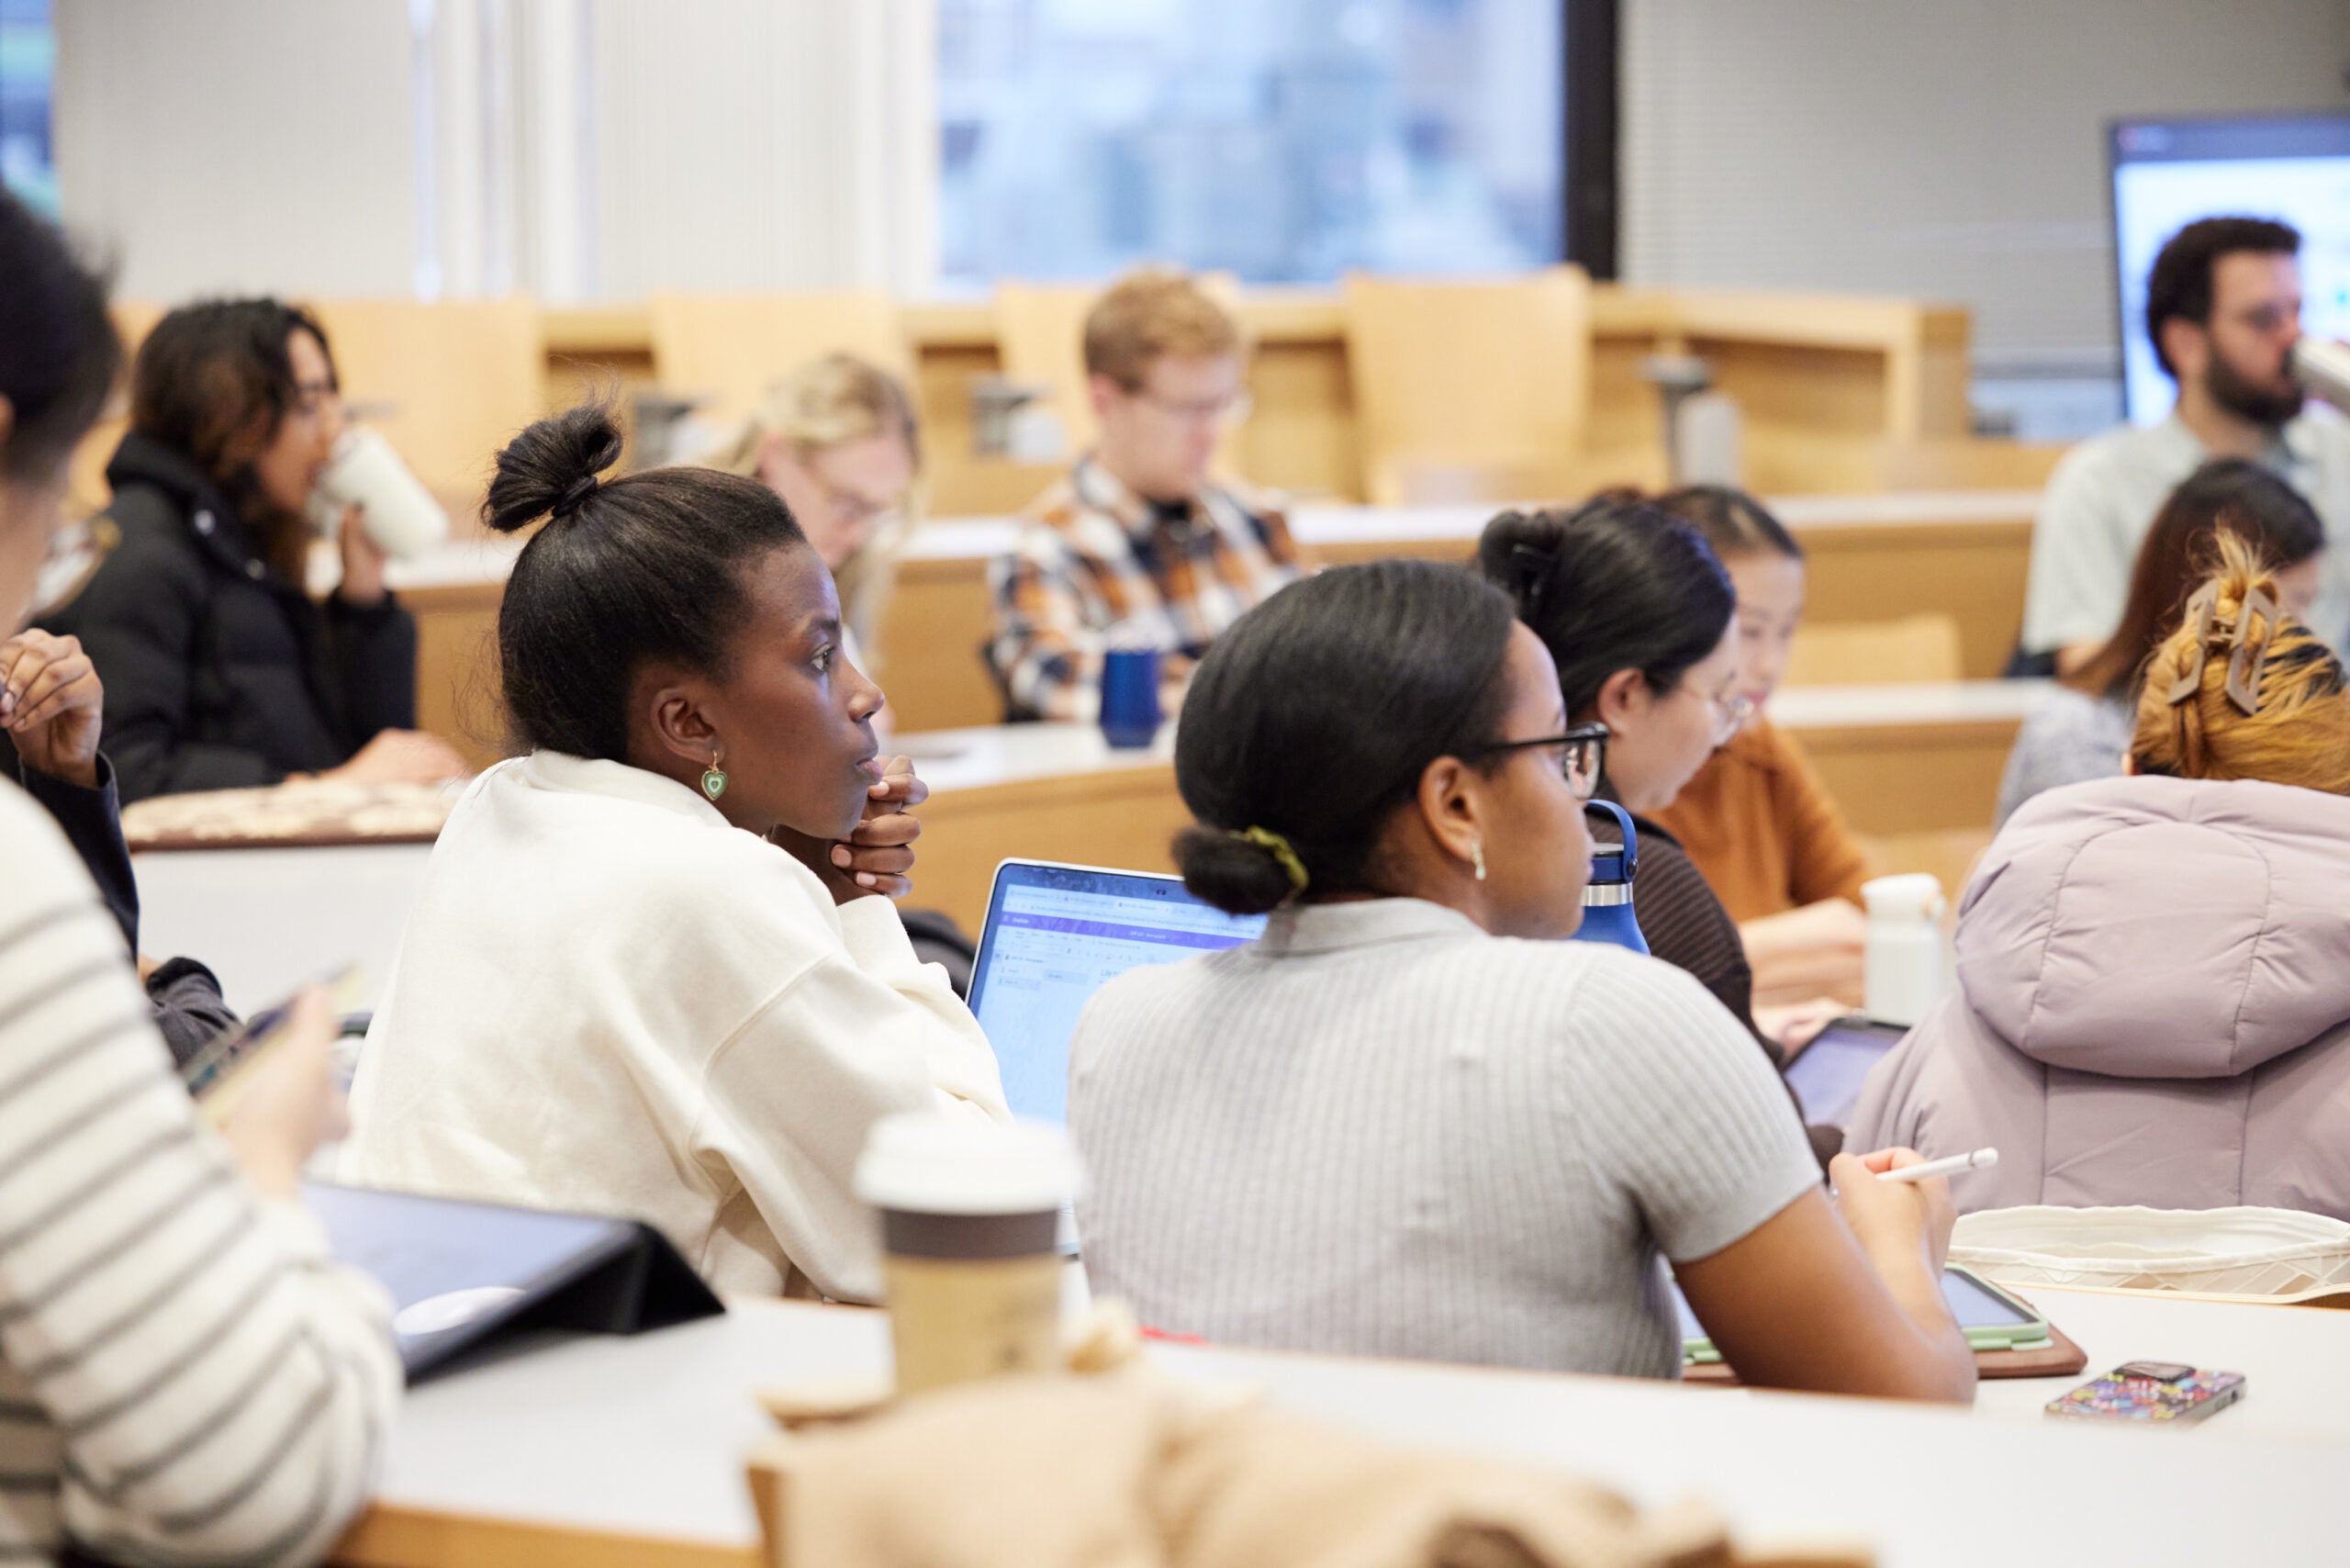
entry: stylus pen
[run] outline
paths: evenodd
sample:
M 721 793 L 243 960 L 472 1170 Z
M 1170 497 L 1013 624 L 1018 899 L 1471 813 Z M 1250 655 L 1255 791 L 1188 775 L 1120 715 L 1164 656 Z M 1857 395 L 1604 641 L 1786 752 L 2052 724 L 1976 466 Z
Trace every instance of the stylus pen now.
M 1879 1180 L 1892 1182 L 1912 1182 L 1951 1175 L 1973 1170 L 1990 1169 L 1998 1164 L 1999 1157 L 1997 1148 L 1986 1147 L 1965 1154 L 1956 1155 L 1881 1173 Z

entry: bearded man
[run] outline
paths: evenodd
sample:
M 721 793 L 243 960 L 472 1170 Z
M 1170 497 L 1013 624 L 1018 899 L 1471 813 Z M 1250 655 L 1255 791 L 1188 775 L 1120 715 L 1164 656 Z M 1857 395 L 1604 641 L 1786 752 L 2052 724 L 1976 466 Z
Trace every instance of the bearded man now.
M 2287 224 L 2256 218 L 2220 217 L 2189 223 L 2165 242 L 2149 274 L 2144 323 L 2160 364 L 2178 386 L 2175 408 L 2164 422 L 2147 429 L 2127 425 L 2087 441 L 2065 454 L 2051 476 L 2035 525 L 2021 644 L 2024 664 L 2067 673 L 2110 635 L 2119 622 L 2140 543 L 2170 491 L 2210 457 L 2234 456 L 2261 462 L 2276 471 L 2311 502 L 2326 527 L 2322 590 L 2309 612 L 2310 626 L 2339 651 L 2350 646 L 2350 420 L 2324 404 L 2309 403 L 2288 371 L 2289 355 L 2301 332 L 2300 235 Z

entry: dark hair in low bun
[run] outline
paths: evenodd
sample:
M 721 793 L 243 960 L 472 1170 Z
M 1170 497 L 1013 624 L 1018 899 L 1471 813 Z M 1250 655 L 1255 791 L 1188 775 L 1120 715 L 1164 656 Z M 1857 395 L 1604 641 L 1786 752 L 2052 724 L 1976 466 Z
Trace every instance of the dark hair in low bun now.
M 1199 823 L 1178 835 L 1173 849 L 1187 889 L 1228 913 L 1268 913 L 1298 890 L 1276 850 L 1235 835 L 1255 827 L 1285 839 L 1307 875 L 1307 893 L 1380 892 L 1378 850 L 1388 819 L 1413 796 L 1428 764 L 1492 741 L 1510 697 L 1503 667 L 1515 614 L 1507 597 L 1456 566 L 1404 559 L 1330 569 L 1283 588 L 1220 634 L 1194 674 L 1183 706 L 1174 757 L 1178 790 Z
M 1239 837 L 1233 832 L 1193 825 L 1180 831 L 1174 844 L 1174 855 L 1187 889 L 1202 900 L 1227 913 L 1245 915 L 1269 913 L 1296 892 L 1292 879 L 1270 850 Z
M 804 535 L 782 500 L 759 482 L 704 468 L 659 468 L 599 483 L 596 477 L 619 459 L 622 438 L 610 405 L 588 403 L 532 424 L 501 450 L 482 514 L 489 528 L 510 534 L 548 517 L 517 559 L 498 612 L 498 640 L 506 703 L 521 744 L 595 759 L 626 761 L 629 696 L 639 669 L 657 660 L 723 676 L 733 639 L 749 615 L 743 568 L 774 548 L 805 545 Z
M 1486 579 L 1508 588 L 1522 617 L 1553 655 L 1570 718 L 1584 716 L 1610 676 L 1626 668 L 1639 669 L 1652 690 L 1662 693 L 1718 646 L 1735 615 L 1735 592 L 1722 564 L 1697 529 L 1636 497 L 1606 494 L 1573 510 L 1505 511 L 1487 523 L 1476 556 Z

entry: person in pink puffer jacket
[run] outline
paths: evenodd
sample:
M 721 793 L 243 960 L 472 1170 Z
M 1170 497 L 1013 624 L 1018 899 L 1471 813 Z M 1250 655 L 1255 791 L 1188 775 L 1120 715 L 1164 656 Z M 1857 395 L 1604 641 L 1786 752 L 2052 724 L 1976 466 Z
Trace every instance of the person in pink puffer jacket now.
M 2020 809 L 1990 848 L 1965 891 L 1957 931 L 1958 987 L 1872 1073 L 1848 1134 L 1848 1148 L 1908 1144 L 1930 1159 L 1992 1144 L 2001 1164 L 1953 1183 L 1963 1212 L 2031 1204 L 2202 1208 L 2243 1204 L 2303 1209 L 2350 1221 L 2350 704 L 2343 667 L 2321 642 L 2274 609 L 2273 589 L 2242 549 L 2226 549 L 2220 572 L 2189 604 L 2185 625 L 2149 660 L 2131 755 L 2132 776 L 2051 790 Z

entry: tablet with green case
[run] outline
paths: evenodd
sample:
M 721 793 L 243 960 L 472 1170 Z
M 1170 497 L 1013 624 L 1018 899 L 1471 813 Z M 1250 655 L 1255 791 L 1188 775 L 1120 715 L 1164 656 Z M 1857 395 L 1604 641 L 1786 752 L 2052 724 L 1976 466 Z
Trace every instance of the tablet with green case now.
M 2051 1345 L 2047 1320 L 2029 1304 L 1959 1265 L 1946 1266 L 1942 1282 L 1943 1295 L 1972 1348 L 1976 1350 L 2039 1350 Z M 1674 1282 L 1669 1284 L 1684 1336 L 1684 1365 L 1694 1366 L 1718 1363 L 1721 1359 Z

